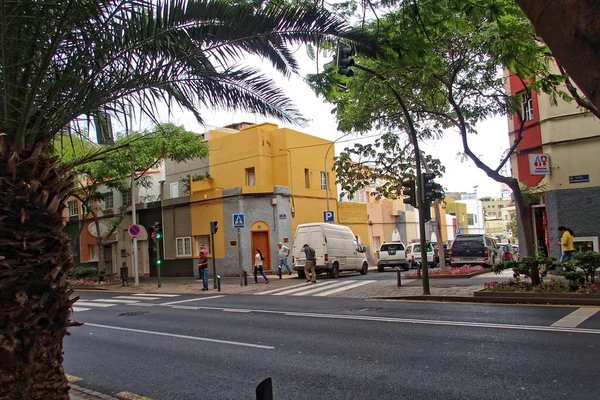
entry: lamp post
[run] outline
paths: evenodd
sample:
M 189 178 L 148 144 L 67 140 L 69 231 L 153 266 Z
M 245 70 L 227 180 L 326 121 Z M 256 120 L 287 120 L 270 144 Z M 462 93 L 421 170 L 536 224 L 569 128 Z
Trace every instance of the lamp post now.
M 324 211 L 330 211 L 329 196 L 329 183 L 327 165 L 327 160 L 328 154 L 331 149 L 336 142 L 345 137 L 353 133 L 354 132 L 348 132 L 335 140 L 330 144 L 326 152 L 324 162 L 325 179 L 326 201 L 326 210 Z

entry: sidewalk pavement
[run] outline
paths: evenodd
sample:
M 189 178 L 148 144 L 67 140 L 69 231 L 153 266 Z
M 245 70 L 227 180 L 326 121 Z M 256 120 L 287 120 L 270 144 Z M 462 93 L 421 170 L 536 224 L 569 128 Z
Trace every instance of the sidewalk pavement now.
M 116 398 L 111 396 L 110 396 L 88 389 L 72 384 L 71 383 L 71 388 L 69 394 L 71 400 L 120 400 Z

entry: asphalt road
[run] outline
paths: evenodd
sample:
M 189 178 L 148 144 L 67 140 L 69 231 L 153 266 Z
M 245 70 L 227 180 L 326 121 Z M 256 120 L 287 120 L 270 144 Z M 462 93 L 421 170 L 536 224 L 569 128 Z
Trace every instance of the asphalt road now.
M 65 341 L 65 368 L 67 373 L 83 379 L 78 385 L 109 394 L 126 391 L 156 399 L 254 399 L 255 386 L 266 377 L 273 377 L 274 400 L 295 399 L 317 400 L 359 399 L 597 399 L 599 387 L 597 378 L 600 355 L 600 312 L 595 308 L 485 305 L 380 301 L 308 296 L 189 296 L 159 297 L 83 292 L 73 319 L 87 323 L 83 327 L 73 328 Z

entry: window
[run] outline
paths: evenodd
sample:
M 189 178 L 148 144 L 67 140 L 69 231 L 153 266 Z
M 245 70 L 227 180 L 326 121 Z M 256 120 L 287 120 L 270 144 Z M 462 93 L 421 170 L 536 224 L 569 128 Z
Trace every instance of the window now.
M 321 190 L 327 190 L 327 174 L 321 170 L 320 175 Z
M 249 186 L 254 186 L 256 185 L 255 176 L 255 168 L 253 167 L 251 168 L 246 168 L 245 172 L 246 174 L 246 185 Z
M 78 214 L 78 204 L 76 200 L 72 201 L 70 201 L 66 204 L 68 204 L 68 216 L 70 217 L 77 216 Z
M 305 188 L 310 188 L 310 177 L 309 170 L 307 169 L 304 170 L 305 184 Z
M 183 237 L 181 238 L 176 238 L 176 256 L 178 257 L 191 256 L 192 254 L 191 237 Z
M 105 209 L 113 209 L 114 207 L 114 196 L 112 192 L 108 192 L 103 194 L 103 198 L 104 206 Z
M 98 259 L 97 246 L 95 245 L 89 245 L 89 261 L 97 261 Z
M 521 92 L 521 101 L 522 117 L 524 121 L 529 121 L 533 120 L 534 116 L 533 103 L 532 98 L 530 93 L 525 92 Z
M 171 199 L 178 198 L 179 196 L 179 182 L 172 182 L 174 183 L 170 183 L 170 197 Z
M 475 225 L 474 216 L 473 214 L 469 214 L 467 215 L 468 221 L 468 225 Z
M 211 251 L 210 236 L 211 235 L 201 235 L 196 237 L 197 251 L 199 254 L 200 249 L 204 248 L 208 251 L 209 255 Z
M 122 202 L 124 207 L 125 206 L 131 204 L 131 191 L 129 190 L 125 190 L 121 192 L 122 198 Z

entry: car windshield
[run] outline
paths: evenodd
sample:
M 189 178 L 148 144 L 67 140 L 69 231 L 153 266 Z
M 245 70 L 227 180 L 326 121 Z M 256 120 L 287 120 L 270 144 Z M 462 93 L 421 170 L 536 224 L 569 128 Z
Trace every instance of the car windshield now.
M 477 248 L 484 247 L 484 242 L 482 236 L 466 236 L 464 237 L 457 237 L 454 242 L 452 246 L 454 248 Z
M 388 243 L 382 245 L 380 251 L 399 251 L 404 250 L 403 245 L 398 243 Z

